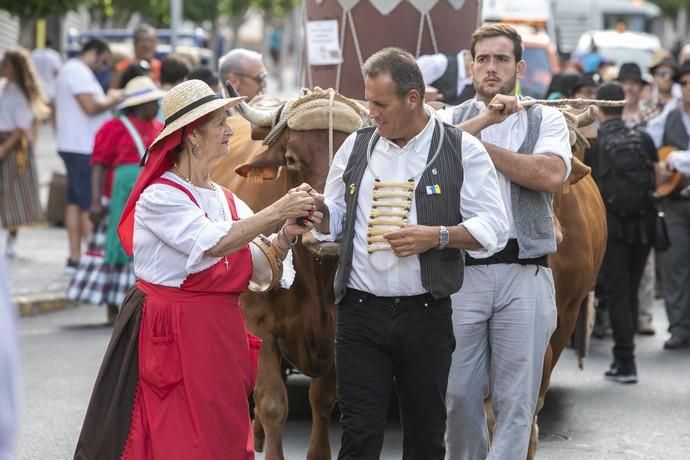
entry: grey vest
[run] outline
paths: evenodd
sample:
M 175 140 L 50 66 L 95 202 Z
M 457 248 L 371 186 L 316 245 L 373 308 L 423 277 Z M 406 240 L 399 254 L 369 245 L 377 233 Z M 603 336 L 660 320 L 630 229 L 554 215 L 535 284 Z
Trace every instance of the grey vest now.
M 511 182 L 511 208 L 516 231 L 520 258 L 537 258 L 555 252 L 557 246 L 553 226 L 553 193 L 533 191 Z M 542 117 L 542 105 L 534 105 L 527 109 L 528 127 L 524 142 L 518 150 L 519 153 L 532 154 L 539 137 Z M 470 100 L 457 107 L 453 113 L 453 124 L 457 124 L 479 115 L 479 108 Z
M 682 119 L 682 108 L 678 108 L 673 110 L 668 114 L 664 129 L 662 141 L 662 146 L 671 146 L 681 150 L 688 150 L 690 139 Z
M 463 180 L 462 156 L 461 149 L 462 135 L 461 131 L 449 125 L 443 125 L 445 132 L 445 138 L 438 157 L 424 172 L 418 182 L 415 192 L 417 219 L 419 225 L 437 226 L 441 225 L 450 226 L 457 225 L 463 221 L 460 212 L 460 192 Z M 344 227 L 341 242 L 339 264 L 334 283 L 336 303 L 340 303 L 344 296 L 351 271 L 357 206 L 360 183 L 367 166 L 367 146 L 374 132 L 373 127 L 359 129 L 348 164 L 344 172 L 346 211 Z M 462 250 L 447 248 L 442 250 L 432 249 L 419 255 L 423 287 L 436 299 L 443 298 L 459 290 L 463 281 L 464 262 Z M 440 125 L 437 123 L 433 132 L 428 161 L 435 152 L 438 146 Z M 442 191 L 441 195 L 427 195 L 426 190 L 427 185 L 439 185 Z

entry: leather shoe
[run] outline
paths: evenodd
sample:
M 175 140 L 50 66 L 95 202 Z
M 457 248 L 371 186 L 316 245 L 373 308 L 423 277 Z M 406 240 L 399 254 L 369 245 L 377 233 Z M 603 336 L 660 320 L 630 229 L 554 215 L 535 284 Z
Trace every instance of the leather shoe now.
M 688 339 L 682 339 L 676 336 L 672 335 L 664 344 L 664 349 L 678 349 L 688 347 L 690 344 Z

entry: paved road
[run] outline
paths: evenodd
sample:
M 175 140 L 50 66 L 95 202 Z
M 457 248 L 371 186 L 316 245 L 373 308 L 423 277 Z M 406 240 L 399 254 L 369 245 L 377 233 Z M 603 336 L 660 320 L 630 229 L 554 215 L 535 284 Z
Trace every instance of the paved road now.
M 555 373 L 554 380 L 541 420 L 541 440 L 538 458 L 563 460 L 638 459 L 670 459 L 687 460 L 690 456 L 690 351 L 663 352 L 661 348 L 664 334 L 649 338 L 638 338 L 639 385 L 624 386 L 604 381 L 601 375 L 609 363 L 610 341 L 595 341 L 583 371 L 578 371 L 573 354 L 566 351 Z M 105 312 L 98 307 L 81 307 L 76 309 L 20 320 L 20 331 L 23 367 L 22 402 L 22 419 L 17 460 L 49 460 L 71 458 L 93 381 L 110 333 L 104 324 Z M 309 426 L 306 379 L 302 377 L 290 377 L 289 382 L 291 413 L 286 429 L 285 447 L 288 459 L 301 460 L 305 455 Z M 399 459 L 401 439 L 399 427 L 395 420 L 391 420 L 386 435 L 383 459 Z M 339 427 L 335 421 L 330 434 L 335 453 L 338 444 Z M 663 311 L 658 307 L 656 314 L 658 328 L 662 327 Z

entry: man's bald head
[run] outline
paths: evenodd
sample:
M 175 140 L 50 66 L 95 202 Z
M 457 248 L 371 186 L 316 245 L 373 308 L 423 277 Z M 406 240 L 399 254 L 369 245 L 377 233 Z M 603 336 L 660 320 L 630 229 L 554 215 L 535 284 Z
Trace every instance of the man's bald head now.
M 219 75 L 222 82 L 230 81 L 241 96 L 245 96 L 250 100 L 257 95 L 262 93 L 266 85 L 266 80 L 267 73 L 262 60 L 262 55 L 256 52 L 246 49 L 238 48 L 229 52 L 219 60 Z

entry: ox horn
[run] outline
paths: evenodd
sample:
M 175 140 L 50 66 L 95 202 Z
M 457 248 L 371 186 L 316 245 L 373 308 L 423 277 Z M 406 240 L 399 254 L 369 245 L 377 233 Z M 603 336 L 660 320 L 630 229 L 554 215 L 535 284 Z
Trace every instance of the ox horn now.
M 235 106 L 240 114 L 251 123 L 260 127 L 271 127 L 277 113 L 277 110 L 259 110 L 242 101 L 239 105 Z M 238 92 L 230 82 L 226 80 L 225 83 L 226 89 L 231 97 L 239 97 Z
M 589 125 L 595 122 L 597 117 L 598 109 L 595 105 L 590 105 L 586 111 L 578 115 L 577 116 L 577 127 L 584 127 Z

